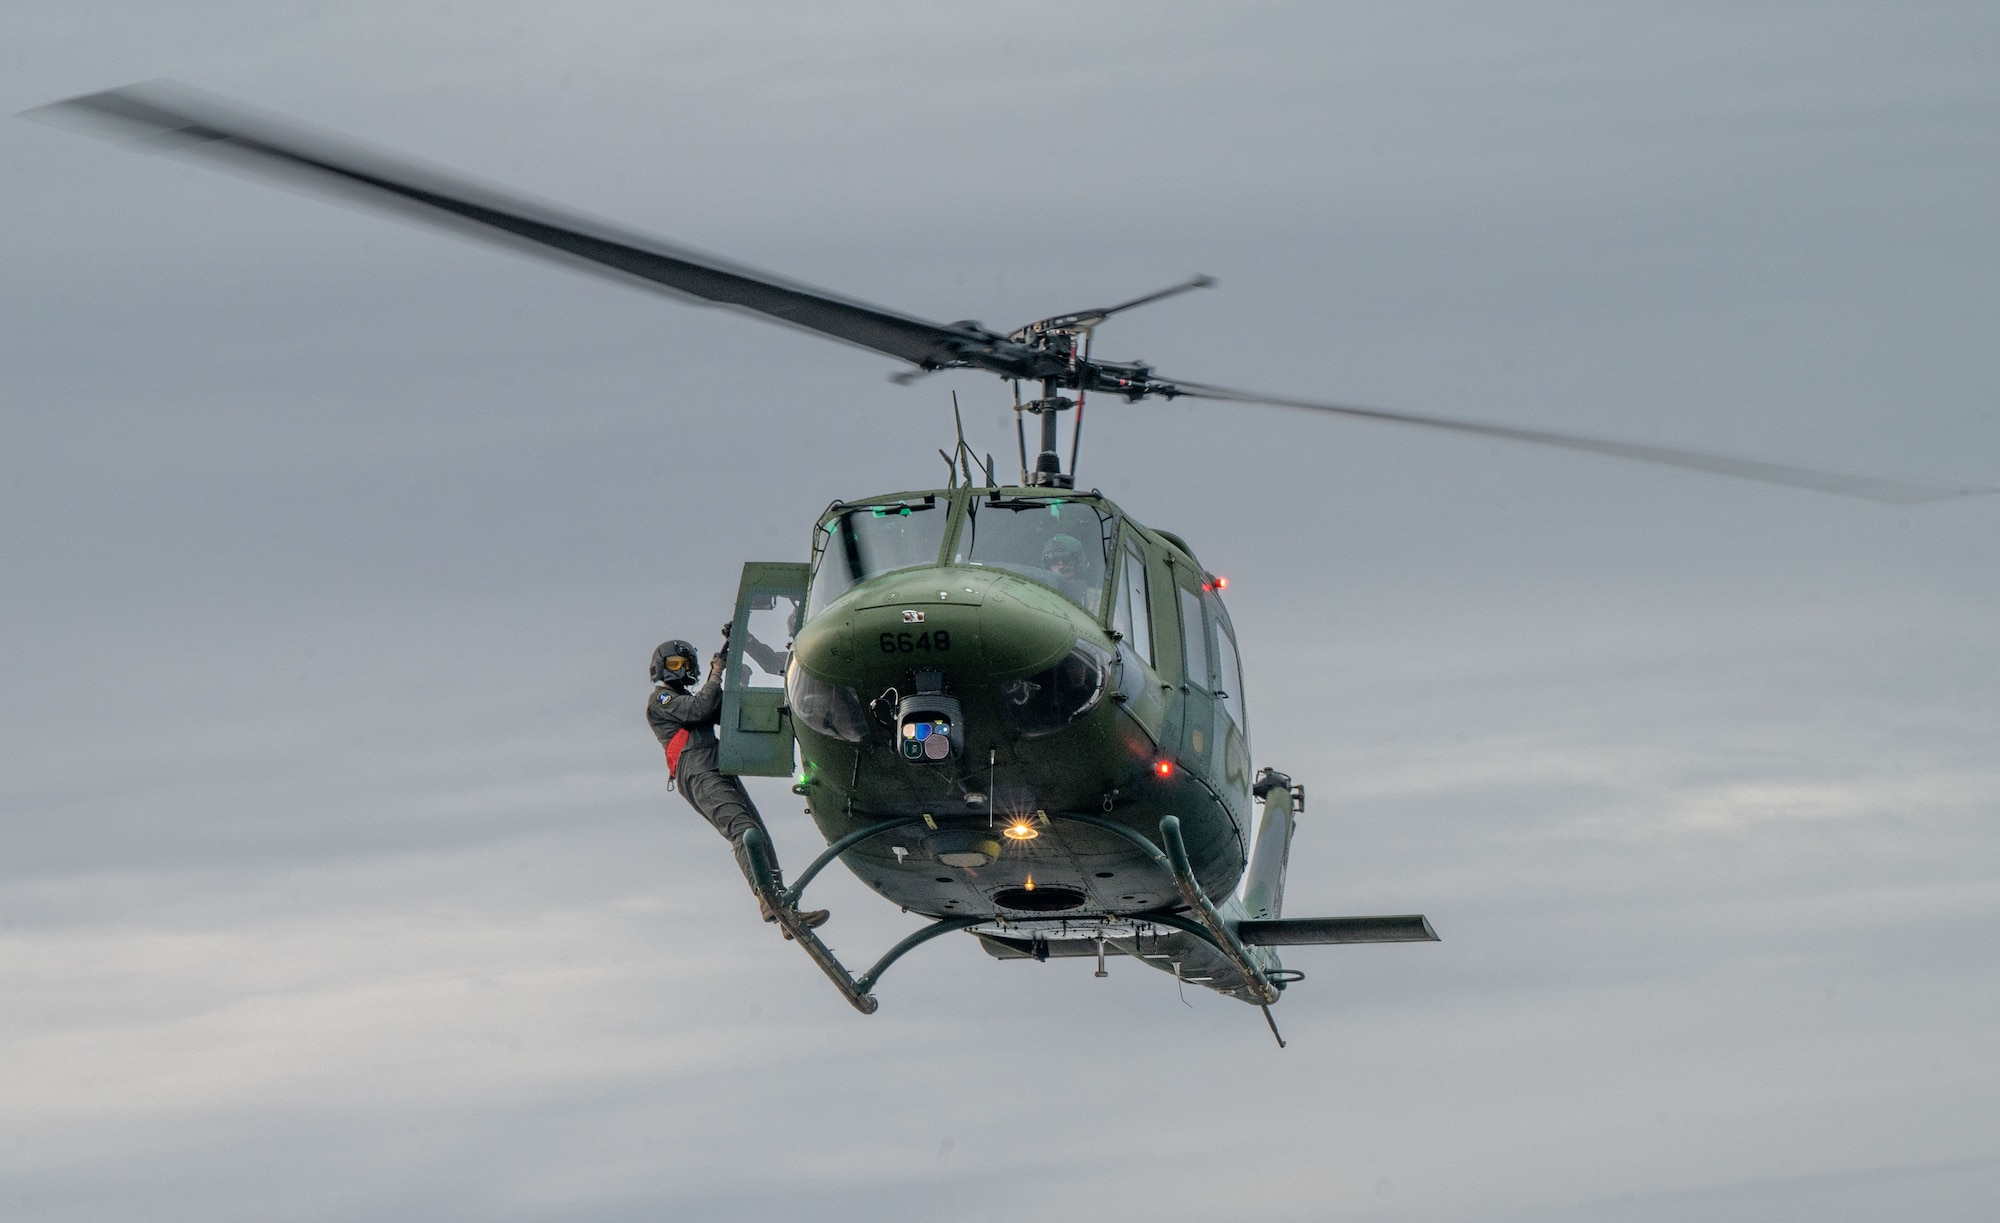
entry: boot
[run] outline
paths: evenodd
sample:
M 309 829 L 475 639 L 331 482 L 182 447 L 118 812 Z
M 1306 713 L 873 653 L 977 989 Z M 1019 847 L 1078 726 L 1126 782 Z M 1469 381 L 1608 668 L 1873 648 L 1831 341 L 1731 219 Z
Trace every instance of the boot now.
M 815 929 L 824 924 L 831 917 L 828 910 L 799 911 L 797 915 L 807 929 Z M 767 923 L 777 923 L 777 914 L 760 893 L 757 897 L 762 918 Z M 785 939 L 790 940 L 795 936 L 787 928 L 783 932 Z
M 733 839 L 734 853 L 738 864 L 758 901 L 762 918 L 766 923 L 774 923 L 778 920 L 776 914 L 765 897 L 764 891 L 757 886 L 756 869 L 740 837 Z M 814 910 L 796 914 L 808 929 L 814 929 L 825 923 L 831 915 L 827 910 Z M 782 894 L 783 886 L 782 876 L 774 870 L 768 882 L 772 890 Z M 783 935 L 788 941 L 794 937 L 787 929 Z

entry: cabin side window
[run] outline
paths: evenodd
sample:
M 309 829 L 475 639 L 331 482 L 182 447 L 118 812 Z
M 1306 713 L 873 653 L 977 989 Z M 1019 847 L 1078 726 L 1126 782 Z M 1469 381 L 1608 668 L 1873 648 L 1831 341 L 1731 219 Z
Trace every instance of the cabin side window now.
M 1147 666 L 1157 668 L 1157 662 L 1152 648 L 1151 615 L 1145 555 L 1135 540 L 1128 539 L 1125 544 L 1113 627 L 1120 633 L 1127 648 Z
M 928 498 L 919 502 L 857 507 L 845 510 L 822 524 L 818 561 L 812 580 L 806 615 L 809 620 L 862 580 L 895 570 L 938 563 L 948 520 L 947 508 Z
M 1218 683 L 1217 695 L 1226 714 L 1239 730 L 1247 734 L 1247 715 L 1242 683 L 1240 658 L 1231 627 L 1217 600 L 1212 608 L 1216 626 L 1216 644 Z
M 1206 690 L 1212 687 L 1213 658 L 1204 626 L 1201 598 L 1193 591 L 1176 586 L 1179 600 L 1185 678 L 1187 682 Z

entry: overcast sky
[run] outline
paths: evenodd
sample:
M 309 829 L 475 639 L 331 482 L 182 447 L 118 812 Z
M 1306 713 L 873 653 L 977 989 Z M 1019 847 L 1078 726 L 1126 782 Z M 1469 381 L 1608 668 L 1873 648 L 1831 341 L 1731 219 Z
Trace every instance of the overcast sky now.
M 1287 914 L 1427 912 L 1442 944 L 1289 950 L 1281 1053 L 1253 1009 L 1126 963 L 997 963 L 957 936 L 910 955 L 863 1019 L 757 916 L 723 842 L 672 795 L 639 712 L 652 645 L 673 634 L 713 648 L 744 560 L 799 560 L 826 501 L 935 483 L 956 388 L 976 446 L 1011 462 L 1002 383 L 961 373 L 893 387 L 886 358 L 644 294 L 309 197 L 10 119 L 0 140 L 0 1220 L 1138 1219 L 1402 1220 L 1989 1219 L 2000 1206 L 2000 639 L 2000 497 L 1902 509 L 1564 453 L 1228 405 L 1105 405 L 1089 418 L 1081 475 L 1230 575 L 1257 759 L 1306 783 Z M 1208 272 L 1221 285 L 1118 319 L 1098 347 L 1181 377 L 1894 475 L 2000 485 L 2000 11 L 1989 5 L 480 5 L 46 4 L 0 3 L 0 103 L 7 113 L 143 78 L 174 77 L 806 281 L 931 318 L 1009 326 Z M 814 887 L 836 949 L 863 964 L 913 925 L 836 869 Z M 795 867 L 819 844 L 781 783 L 752 787 Z

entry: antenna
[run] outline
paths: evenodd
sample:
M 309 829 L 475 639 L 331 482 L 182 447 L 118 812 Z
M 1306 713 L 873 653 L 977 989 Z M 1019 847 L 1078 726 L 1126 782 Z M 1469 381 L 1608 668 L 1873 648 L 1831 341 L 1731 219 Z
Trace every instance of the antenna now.
M 969 487 L 973 482 L 970 466 L 970 452 L 964 437 L 962 417 L 960 412 L 956 390 L 951 392 L 957 438 L 956 452 L 958 464 L 963 473 L 965 484 Z
M 1280 1049 L 1287 1047 L 1287 1043 L 1280 1034 L 1268 1004 L 1261 1007 L 1265 1018 Z

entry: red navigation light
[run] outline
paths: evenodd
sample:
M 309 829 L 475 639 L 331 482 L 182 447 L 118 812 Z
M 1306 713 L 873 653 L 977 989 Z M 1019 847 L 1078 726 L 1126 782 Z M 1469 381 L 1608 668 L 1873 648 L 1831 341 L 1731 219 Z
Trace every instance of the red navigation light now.
M 1168 778 L 1174 774 L 1174 766 L 1171 761 L 1163 759 L 1157 761 L 1154 766 L 1154 771 L 1159 777 Z
M 1224 576 L 1217 576 L 1215 579 L 1215 585 L 1218 590 L 1226 589 L 1228 585 L 1228 579 Z

